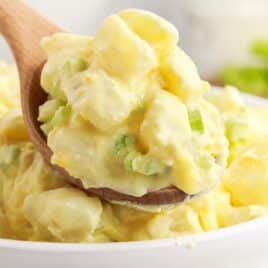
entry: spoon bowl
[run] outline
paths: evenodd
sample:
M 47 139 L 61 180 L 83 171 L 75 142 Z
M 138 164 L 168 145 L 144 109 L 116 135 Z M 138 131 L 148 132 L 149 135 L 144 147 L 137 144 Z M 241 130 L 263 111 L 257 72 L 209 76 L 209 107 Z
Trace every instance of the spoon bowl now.
M 128 202 L 144 205 L 165 205 L 182 202 L 190 196 L 175 187 L 169 187 L 161 189 L 157 191 L 150 192 L 140 197 L 137 197 L 121 193 L 108 188 L 94 188 L 84 189 L 80 179 L 75 178 L 69 175 L 69 173 L 64 169 L 58 166 L 51 164 L 52 151 L 47 144 L 46 137 L 42 131 L 41 132 L 40 124 L 37 119 L 38 118 L 39 106 L 43 104 L 47 99 L 48 96 L 44 90 L 40 87 L 40 79 L 41 73 L 44 63 L 42 63 L 35 71 L 33 74 L 32 79 L 29 85 L 28 93 L 22 100 L 24 104 L 23 106 L 25 119 L 28 127 L 31 139 L 37 148 L 52 168 L 56 170 L 65 178 L 70 182 L 86 192 L 90 195 L 95 195 L 107 201 Z

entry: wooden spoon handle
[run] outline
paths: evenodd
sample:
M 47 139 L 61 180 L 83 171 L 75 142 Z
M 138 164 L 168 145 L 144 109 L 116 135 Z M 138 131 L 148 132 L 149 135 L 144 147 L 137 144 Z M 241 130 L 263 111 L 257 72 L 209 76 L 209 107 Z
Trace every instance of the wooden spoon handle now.
M 45 55 L 40 46 L 40 39 L 45 36 L 61 31 L 59 27 L 55 25 L 25 4 L 19 0 L 0 0 L 0 31 L 8 43 L 13 53 L 19 70 L 22 87 L 23 90 L 25 87 L 26 79 L 30 77 L 27 72 L 36 68 L 45 60 Z

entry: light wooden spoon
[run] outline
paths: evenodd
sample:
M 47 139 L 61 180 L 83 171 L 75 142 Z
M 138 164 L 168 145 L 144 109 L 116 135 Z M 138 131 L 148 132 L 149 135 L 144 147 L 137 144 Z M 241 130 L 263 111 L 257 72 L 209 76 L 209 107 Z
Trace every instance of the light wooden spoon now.
M 18 69 L 20 78 L 22 107 L 24 120 L 31 139 L 34 144 L 46 160 L 50 163 L 52 152 L 47 145 L 46 138 L 41 131 L 39 122 L 37 120 L 39 106 L 45 102 L 47 98 L 47 94 L 42 89 L 40 85 L 40 76 L 42 67 L 46 60 L 46 56 L 40 46 L 40 39 L 45 36 L 58 32 L 63 32 L 62 29 L 45 18 L 19 0 L 0 0 L 0 31 L 8 43 L 14 55 Z M 167 188 L 151 192 L 141 197 L 136 197 L 117 192 L 108 188 L 96 188 L 84 189 L 80 180 L 72 177 L 63 169 L 57 166 L 49 164 L 64 176 L 68 181 L 92 195 L 96 195 L 105 200 L 110 201 L 123 201 L 132 202 L 137 204 L 150 205 L 159 205 L 176 203 L 184 201 L 188 195 L 182 191 L 172 186 Z

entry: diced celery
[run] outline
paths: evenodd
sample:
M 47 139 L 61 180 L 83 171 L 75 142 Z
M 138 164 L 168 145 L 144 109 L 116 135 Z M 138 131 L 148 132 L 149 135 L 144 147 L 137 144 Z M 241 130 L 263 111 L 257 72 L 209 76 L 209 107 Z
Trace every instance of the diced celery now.
M 135 142 L 135 138 L 131 135 L 126 134 L 121 136 L 115 141 L 114 148 L 114 153 L 119 156 L 124 156 L 134 148 Z
M 143 174 L 143 175 L 150 176 L 162 173 L 165 169 L 165 166 L 160 163 L 156 158 L 150 155 L 140 155 L 133 160 L 132 165 L 132 169 L 136 172 Z
M 226 122 L 226 135 L 229 141 L 234 142 L 240 141 L 242 140 L 246 140 L 249 134 L 249 129 L 248 124 L 244 121 L 237 119 L 231 119 Z
M 45 123 L 40 126 L 41 130 L 45 133 L 46 137 L 53 128 L 53 124 L 52 126 L 51 122 L 47 122 L 49 123 Z
M 199 161 L 200 167 L 206 170 L 209 170 L 212 166 L 214 161 L 212 156 L 208 155 L 204 155 L 199 157 Z
M 145 97 L 140 97 L 138 101 L 138 104 L 135 110 L 135 111 L 140 113 L 144 113 L 146 108 L 146 102 L 144 98 Z
M 199 109 L 194 109 L 196 110 L 189 110 L 188 113 L 189 120 L 191 128 L 193 131 L 201 133 L 201 134 L 204 133 L 204 127 L 201 113 Z
M 75 58 L 71 59 L 68 59 L 64 64 L 62 68 L 62 71 L 63 75 L 68 77 L 69 78 L 75 74 L 79 72 L 81 72 L 87 69 L 88 65 L 88 63 L 85 59 L 81 58 Z
M 49 91 L 50 95 L 54 98 L 59 100 L 64 103 L 66 103 L 67 100 L 64 92 L 62 91 L 61 86 L 61 82 L 59 78 L 57 77 L 55 77 L 52 85 Z
M 128 153 L 124 160 L 124 166 L 126 170 L 130 171 L 134 171 L 133 168 L 133 162 L 139 155 L 140 154 L 135 151 L 132 152 Z
M 163 172 L 166 168 L 166 166 L 165 166 L 158 161 L 155 157 L 149 154 L 144 155 L 139 152 L 135 149 L 135 138 L 131 135 L 126 134 L 121 136 L 115 141 L 114 149 L 114 153 L 119 156 L 123 158 L 123 162 L 125 170 L 130 171 L 136 172 L 147 176 L 155 175 Z
M 147 154 L 148 155 L 143 155 L 140 153 L 136 152 L 132 152 L 128 154 L 124 160 L 124 166 L 126 170 L 132 171 L 148 176 L 156 175 L 162 173 L 166 170 L 166 166 L 161 163 L 154 156 Z
M 39 107 L 39 112 L 38 121 L 45 123 L 49 122 L 54 116 L 58 108 L 62 105 L 60 101 L 53 99 L 54 100 L 49 100 L 44 103 L 44 104 Z
M 56 112 L 52 120 L 51 119 L 51 124 L 55 127 L 61 126 L 67 124 L 71 115 L 72 111 L 71 107 L 70 105 L 66 105 L 59 108 Z

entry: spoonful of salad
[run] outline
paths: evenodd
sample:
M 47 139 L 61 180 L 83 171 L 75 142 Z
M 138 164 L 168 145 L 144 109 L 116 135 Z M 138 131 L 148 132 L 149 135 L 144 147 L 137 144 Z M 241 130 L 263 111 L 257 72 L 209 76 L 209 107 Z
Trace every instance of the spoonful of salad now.
M 216 185 L 226 162 L 228 146 L 224 133 L 224 127 L 217 109 L 202 96 L 209 87 L 208 83 L 201 80 L 195 66 L 191 60 L 178 46 L 178 33 L 174 26 L 162 18 L 150 12 L 139 10 L 126 10 L 105 19 L 93 37 L 67 33 L 18 0 L 1 0 L 0 5 L 0 29 L 13 51 L 20 75 L 23 115 L 32 141 L 45 159 L 71 183 L 91 194 L 96 195 L 105 200 L 119 202 L 129 202 L 141 205 L 162 205 L 183 202 L 187 197 L 191 197 L 206 191 Z

